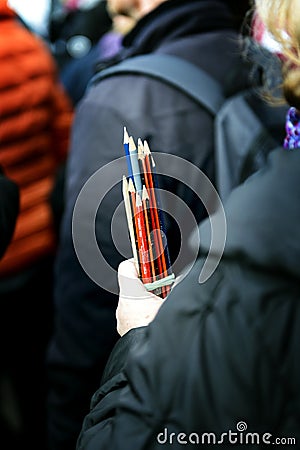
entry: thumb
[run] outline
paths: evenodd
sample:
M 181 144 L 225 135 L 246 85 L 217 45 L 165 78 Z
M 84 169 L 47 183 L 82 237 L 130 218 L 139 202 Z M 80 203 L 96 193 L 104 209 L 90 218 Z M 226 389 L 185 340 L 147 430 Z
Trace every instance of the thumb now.
M 148 297 L 149 294 L 145 288 L 141 280 L 139 279 L 135 261 L 134 259 L 129 259 L 121 262 L 118 268 L 118 279 L 120 291 L 120 296 L 134 298 L 139 299 L 143 298 Z

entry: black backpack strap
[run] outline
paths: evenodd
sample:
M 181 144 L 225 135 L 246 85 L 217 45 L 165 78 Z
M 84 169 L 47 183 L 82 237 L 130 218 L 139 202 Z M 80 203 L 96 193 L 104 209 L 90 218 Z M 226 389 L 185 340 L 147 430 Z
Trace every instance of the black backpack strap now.
M 165 82 L 181 91 L 203 106 L 214 116 L 215 116 L 224 100 L 221 86 L 218 82 L 196 65 L 176 56 L 164 54 L 148 54 L 132 57 L 124 60 L 117 64 L 107 68 L 94 75 L 89 85 L 92 85 L 103 79 L 112 76 L 126 74 L 139 74 L 149 76 Z

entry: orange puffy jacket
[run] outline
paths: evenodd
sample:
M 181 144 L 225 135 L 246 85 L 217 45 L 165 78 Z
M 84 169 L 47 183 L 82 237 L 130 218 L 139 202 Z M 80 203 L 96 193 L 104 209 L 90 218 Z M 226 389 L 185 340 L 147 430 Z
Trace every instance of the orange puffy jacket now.
M 50 205 L 48 200 L 58 165 L 66 159 L 73 113 L 71 103 L 58 81 L 55 61 L 45 43 L 26 29 L 17 19 L 14 13 L 7 5 L 6 0 L 0 0 L 0 163 L 6 174 L 18 184 L 20 191 L 20 211 L 13 238 L 4 256 L 0 262 L 0 278 L 19 272 L 46 255 L 55 253 L 56 241 Z

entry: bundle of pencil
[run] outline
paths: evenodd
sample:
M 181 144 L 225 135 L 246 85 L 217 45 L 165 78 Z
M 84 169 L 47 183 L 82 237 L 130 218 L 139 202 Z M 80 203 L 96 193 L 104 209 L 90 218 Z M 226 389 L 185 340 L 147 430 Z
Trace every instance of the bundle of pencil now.
M 123 195 L 128 226 L 130 239 L 134 258 L 139 276 L 144 284 L 147 290 L 151 291 L 164 299 L 168 294 L 174 281 L 175 277 L 172 270 L 166 238 L 163 214 L 161 207 L 154 160 L 147 142 L 138 138 L 138 149 L 136 146 L 133 137 L 129 136 L 125 126 L 124 128 L 124 139 L 123 143 L 125 152 L 128 170 L 128 177 L 123 176 Z

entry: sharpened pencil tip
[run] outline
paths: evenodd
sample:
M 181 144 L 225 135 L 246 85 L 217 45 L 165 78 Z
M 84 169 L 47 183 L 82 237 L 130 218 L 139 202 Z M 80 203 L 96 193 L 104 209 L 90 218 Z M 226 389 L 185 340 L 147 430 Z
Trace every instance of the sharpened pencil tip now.
M 136 146 L 134 140 L 132 136 L 130 136 L 129 139 L 129 152 L 132 152 L 136 150 Z
M 144 147 L 143 145 L 144 150 L 144 154 L 146 155 L 150 155 L 151 153 L 149 146 L 146 140 L 144 140 Z
M 135 192 L 135 188 L 132 180 L 131 177 L 128 182 L 128 191 L 131 192 Z
M 149 196 L 145 185 L 143 185 L 142 196 L 142 201 L 149 200 Z
M 141 197 L 137 192 L 136 197 L 136 207 L 138 208 L 142 206 L 142 201 Z
M 138 157 L 139 159 L 143 159 L 144 157 L 144 152 L 142 140 L 139 137 L 138 139 Z
M 124 144 L 128 144 L 129 142 L 129 136 L 126 128 L 124 125 L 124 137 L 123 142 Z

